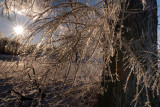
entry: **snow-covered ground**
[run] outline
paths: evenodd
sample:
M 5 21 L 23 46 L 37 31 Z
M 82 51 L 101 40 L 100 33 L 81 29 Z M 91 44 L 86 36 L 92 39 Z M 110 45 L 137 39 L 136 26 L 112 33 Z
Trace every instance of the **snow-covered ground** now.
M 46 99 L 51 103 L 65 103 L 67 99 L 68 100 L 75 100 L 75 102 L 81 103 L 84 101 L 80 101 L 84 95 L 88 97 L 84 97 L 88 99 L 90 95 L 88 95 L 90 91 L 93 91 L 92 94 L 95 93 L 91 96 L 96 96 L 97 91 L 98 87 L 99 86 L 95 85 L 100 79 L 102 69 L 101 64 L 94 61 L 91 61 L 86 64 L 84 63 L 78 63 L 78 64 L 74 62 L 71 63 L 70 68 L 67 67 L 69 63 L 67 62 L 63 62 L 65 63 L 61 66 L 57 67 L 51 64 L 46 62 L 46 60 L 43 64 L 44 59 L 42 61 L 40 57 L 35 60 L 24 59 L 23 61 L 18 61 L 18 58 L 14 61 L 11 55 L 1 55 L 0 66 L 0 98 L 4 98 L 0 102 L 0 107 L 2 103 L 12 102 L 7 100 L 11 97 L 13 102 L 14 101 L 16 101 L 18 95 L 16 95 L 12 89 L 15 89 L 15 91 L 20 92 L 25 95 L 31 95 L 34 99 L 34 95 L 38 94 L 38 89 L 32 88 L 34 89 L 27 89 L 31 87 L 35 87 L 35 86 L 31 84 L 34 79 L 35 82 L 35 79 L 39 85 L 44 88 L 41 88 L 46 91 L 47 96 Z M 62 100 L 62 96 L 61 95 L 63 91 L 64 96 L 68 96 Z M 94 99 L 93 97 L 92 100 L 87 100 L 89 101 L 93 101 Z M 91 89 L 90 90 L 91 87 L 95 87 Z M 33 69 L 34 67 L 34 71 L 33 73 Z M 24 90 L 26 91 L 21 91 Z M 11 92 L 12 94 L 9 93 Z

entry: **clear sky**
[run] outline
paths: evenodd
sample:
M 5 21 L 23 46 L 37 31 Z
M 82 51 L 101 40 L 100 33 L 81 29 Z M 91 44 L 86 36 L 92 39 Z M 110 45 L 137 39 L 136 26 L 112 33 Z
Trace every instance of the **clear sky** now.
M 15 21 L 9 21 L 8 19 L 4 18 L 0 18 L 0 32 L 2 32 L 3 36 L 9 37 L 13 35 L 13 27 L 15 27 L 17 25 L 22 25 L 26 23 L 29 19 L 25 16 L 23 15 L 17 14 L 17 17 Z
M 8 19 L 4 18 L 0 18 L 0 32 L 1 32 L 3 36 L 9 37 L 13 36 L 13 31 L 14 33 L 13 28 L 13 27 L 17 25 L 17 24 L 22 25 L 26 23 L 29 19 L 25 16 L 21 14 L 17 14 L 17 19 L 13 22 L 8 21 Z M 159 15 L 158 19 L 160 25 L 160 0 L 157 0 L 158 10 L 158 17 Z M 158 38 L 160 38 L 160 26 L 158 26 Z M 38 39 L 37 41 L 39 41 Z

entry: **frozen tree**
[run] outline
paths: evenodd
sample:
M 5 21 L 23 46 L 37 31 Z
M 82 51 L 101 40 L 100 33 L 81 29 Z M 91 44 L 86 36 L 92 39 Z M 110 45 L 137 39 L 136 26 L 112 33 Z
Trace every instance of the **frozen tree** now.
M 132 102 L 131 104 L 135 103 L 135 107 L 136 106 L 148 105 L 157 106 L 152 103 L 157 101 L 153 101 L 153 96 L 155 96 L 151 94 L 155 94 L 153 88 L 155 81 L 155 79 L 159 80 L 157 76 L 159 75 L 157 64 L 158 59 L 156 49 L 157 51 L 157 17 L 156 8 L 156 1 L 146 1 L 142 0 L 142 5 L 139 0 L 130 0 L 126 2 L 125 1 L 124 7 L 121 8 L 126 10 L 121 12 L 120 18 L 124 20 L 119 21 L 120 25 L 117 24 L 115 28 L 117 32 L 118 31 L 121 31 L 122 48 L 120 44 L 116 46 L 115 47 L 115 54 L 110 58 L 111 60 L 108 64 L 105 69 L 107 69 L 108 73 L 104 72 L 104 80 L 102 83 L 106 88 L 107 86 L 107 92 L 105 92 L 103 97 L 102 98 L 102 102 L 101 106 L 107 105 L 107 104 L 115 107 L 124 106 L 130 106 L 130 102 Z M 116 80 L 118 78 L 115 76 L 118 76 L 120 81 L 110 82 L 105 80 L 112 78 Z M 114 77 L 109 77 L 110 73 L 110 71 L 113 76 Z M 157 89 L 159 89 L 158 83 L 157 85 Z M 125 93 L 123 93 L 123 88 L 125 91 Z M 152 100 L 150 104 L 149 99 Z M 146 5 L 148 6 L 144 6 L 144 4 Z M 127 87 L 128 85 L 128 89 L 127 91 Z M 108 3 L 107 0 L 106 3 Z M 127 3 L 127 8 L 126 6 Z
M 15 82 L 10 90 L 13 94 L 12 102 L 16 100 L 16 105 L 21 106 L 26 104 L 39 106 L 48 105 L 60 106 L 64 105 L 77 106 L 89 106 L 96 105 L 101 107 L 109 106 L 113 107 L 134 106 L 140 106 L 144 105 L 149 106 L 158 106 L 157 97 L 159 94 L 159 88 L 160 84 L 159 79 L 157 45 L 157 7 L 156 0 L 85 0 L 15 0 L 4 0 L 1 4 L 1 15 L 6 17 L 11 20 L 15 19 L 18 12 L 30 17 L 31 21 L 27 23 L 25 28 L 26 34 L 23 39 L 16 37 L 15 39 L 23 44 L 19 49 L 21 51 L 21 55 L 19 55 L 19 60 L 11 67 L 16 69 L 15 70 L 9 69 L 3 71 L 2 76 L 12 77 L 9 83 Z M 39 37 L 41 39 L 32 52 L 28 54 L 27 50 L 29 49 L 32 41 Z M 19 68 L 20 62 L 23 63 L 24 67 Z M 3 104 L 9 100 L 7 99 L 3 99 Z

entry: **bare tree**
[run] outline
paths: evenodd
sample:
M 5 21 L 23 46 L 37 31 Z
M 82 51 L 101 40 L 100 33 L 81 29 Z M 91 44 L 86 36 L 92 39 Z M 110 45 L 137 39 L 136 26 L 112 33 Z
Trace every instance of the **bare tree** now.
M 157 46 L 157 15 L 156 0 L 148 1 L 150 0 L 103 0 L 91 1 L 87 0 L 83 1 L 79 0 L 46 0 L 20 0 L 16 1 L 12 0 L 6 0 L 1 3 L 1 15 L 8 17 L 10 19 L 15 19 L 17 10 L 31 18 L 31 22 L 26 23 L 26 36 L 22 39 L 16 37 L 15 39 L 24 44 L 20 49 L 23 53 L 19 55 L 20 60 L 7 69 L 6 68 L 2 74 L 3 78 L 6 75 L 13 78 L 8 82 L 14 82 L 10 91 L 14 93 L 13 96 L 17 96 L 11 100 L 19 99 L 16 104 L 20 106 L 27 104 L 32 106 L 36 105 L 40 106 L 47 105 L 61 106 L 59 105 L 85 106 L 83 105 L 90 106 L 94 105 L 103 106 L 112 106 L 117 107 L 134 105 L 139 106 L 143 105 L 150 106 L 158 103 L 152 101 L 152 96 L 158 97 L 159 91 L 159 80 Z M 32 41 L 38 37 L 42 38 L 41 40 L 30 54 L 27 53 L 27 49 L 29 48 Z M 24 67 L 16 67 L 23 63 Z M 2 101 L 7 102 L 6 96 Z M 141 97 L 145 97 L 144 101 L 142 101 Z M 38 57 L 36 62 L 34 57 Z M 103 94 L 99 97 L 97 95 L 99 94 Z M 80 59 L 76 59 L 78 55 Z M 31 100 L 32 103 L 28 102 Z

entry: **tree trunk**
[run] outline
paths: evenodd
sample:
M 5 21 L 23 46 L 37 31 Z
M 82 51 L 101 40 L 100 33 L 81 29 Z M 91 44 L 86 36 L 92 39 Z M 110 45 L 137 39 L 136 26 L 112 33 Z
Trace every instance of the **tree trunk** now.
M 143 51 L 139 49 L 143 49 L 145 51 L 155 52 L 157 48 L 157 10 L 156 6 L 157 6 L 156 0 L 148 0 L 141 2 L 141 0 L 127 0 L 126 5 L 128 5 L 128 7 L 126 7 L 126 11 L 130 12 L 128 14 L 127 12 L 124 14 L 126 18 L 124 19 L 123 24 L 126 29 L 121 31 L 124 32 L 121 37 L 125 37 L 129 42 L 132 39 L 136 40 L 140 40 L 137 45 L 139 47 L 131 50 L 138 52 L 136 51 Z M 103 72 L 102 77 L 104 78 L 102 81 L 102 86 L 106 89 L 103 96 L 100 96 L 100 99 L 98 105 L 100 107 L 125 107 L 134 106 L 134 103 L 130 104 L 134 98 L 135 93 L 136 95 L 136 77 L 133 75 L 131 76 L 129 82 L 128 80 L 128 85 L 126 93 L 125 94 L 123 88 L 126 81 L 126 79 L 130 70 L 124 70 L 123 63 L 124 65 L 123 56 L 124 56 L 122 50 L 118 50 L 113 58 L 111 58 L 112 63 L 110 63 L 111 72 L 114 74 L 115 73 L 116 61 L 116 57 L 118 54 L 117 70 L 119 77 L 120 81 L 110 82 L 105 82 L 111 77 L 107 77 Z M 145 99 L 140 98 L 138 104 L 137 102 L 137 106 L 140 106 L 145 105 Z M 151 100 L 151 105 L 155 107 L 155 102 Z M 153 60 L 156 62 L 157 59 L 153 56 Z M 144 63 L 149 63 L 149 61 L 145 61 Z M 154 46 L 150 46 L 151 44 L 155 44 Z M 135 55 L 138 56 L 139 52 Z M 143 97 L 143 93 L 142 96 L 140 97 Z M 104 70 L 106 69 L 105 67 Z

